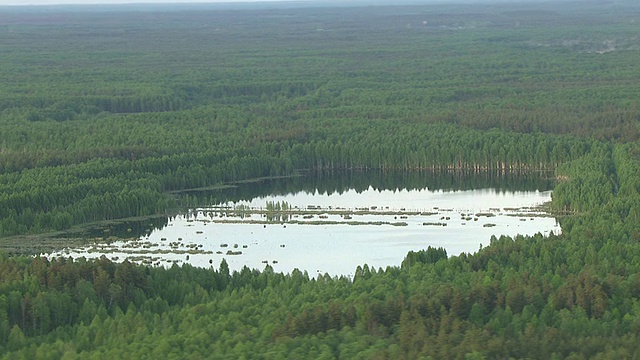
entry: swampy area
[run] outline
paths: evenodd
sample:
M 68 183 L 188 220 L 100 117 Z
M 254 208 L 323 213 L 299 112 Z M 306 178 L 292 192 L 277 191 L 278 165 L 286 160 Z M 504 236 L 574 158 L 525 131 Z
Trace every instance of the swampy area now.
M 640 3 L 634 0 L 385 2 L 364 0 L 347 2 L 290 1 L 229 3 L 12 6 L 0 7 L 0 359 L 204 358 L 237 359 L 621 359 L 640 358 L 640 96 Z
M 194 266 L 217 268 L 224 258 L 232 271 L 240 271 L 244 266 L 262 271 L 267 263 L 276 271 L 287 273 L 297 269 L 315 276 L 324 274 L 353 277 L 357 266 L 367 265 L 382 268 L 399 264 L 409 251 L 420 251 L 430 246 L 444 248 L 448 254 L 472 253 L 489 244 L 492 236 L 510 235 L 559 234 L 561 230 L 549 207 L 552 182 L 541 175 L 504 178 L 483 174 L 470 174 L 413 172 L 407 173 L 369 171 L 308 173 L 303 176 L 241 183 L 216 190 L 188 192 L 209 199 L 220 199 L 211 205 L 185 209 L 177 214 L 154 221 L 125 221 L 89 227 L 83 231 L 57 235 L 61 237 L 83 237 L 82 245 L 65 247 L 42 255 L 49 257 L 98 258 L 104 255 L 109 259 L 158 266 L 188 263 Z M 475 185 L 489 188 L 474 189 Z

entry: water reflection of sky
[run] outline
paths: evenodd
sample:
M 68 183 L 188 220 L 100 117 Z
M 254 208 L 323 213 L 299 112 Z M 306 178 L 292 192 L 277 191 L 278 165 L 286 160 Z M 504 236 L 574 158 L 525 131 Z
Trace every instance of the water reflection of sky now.
M 387 207 L 391 210 L 398 210 L 402 208 L 421 211 L 436 207 L 463 210 L 468 209 L 472 211 L 493 208 L 502 208 L 535 206 L 551 200 L 551 191 L 511 192 L 498 191 L 494 189 L 490 189 L 455 191 L 445 191 L 441 190 L 431 191 L 427 189 L 417 190 L 375 190 L 371 187 L 367 190 L 359 193 L 353 190 L 349 190 L 341 193 L 317 193 L 300 192 L 293 194 L 274 196 L 268 196 L 256 198 L 249 202 L 238 202 L 238 204 L 246 204 L 252 207 L 264 207 L 267 201 L 285 201 L 291 205 L 303 208 L 309 205 L 341 207 L 347 208 L 376 206 L 381 207 Z
M 218 216 L 210 217 L 206 211 L 199 211 L 197 217 L 178 216 L 169 221 L 168 227 L 154 230 L 139 241 L 148 245 L 146 250 L 168 250 L 170 242 L 180 242 L 178 249 L 185 251 L 197 247 L 202 254 L 184 254 L 149 254 L 153 263 L 166 266 L 175 261 L 179 264 L 187 261 L 195 266 L 218 267 L 223 258 L 227 261 L 231 270 L 239 270 L 244 266 L 261 269 L 268 263 L 277 271 L 289 272 L 296 268 L 306 271 L 312 276 L 322 272 L 332 275 L 352 275 L 357 266 L 365 264 L 376 267 L 399 266 L 407 252 L 424 249 L 429 246 L 444 247 L 450 255 L 457 255 L 463 252 L 474 253 L 480 245 L 487 246 L 492 235 L 509 235 L 560 232 L 555 219 L 532 215 L 508 216 L 522 213 L 522 209 L 515 211 L 508 208 L 532 207 L 550 201 L 551 191 L 503 192 L 491 189 L 458 191 L 403 190 L 398 191 L 386 190 L 381 191 L 370 189 L 359 193 L 352 190 L 337 194 L 300 193 L 278 196 L 267 196 L 240 203 L 254 207 L 265 207 L 266 201 L 285 201 L 294 206 L 305 209 L 308 205 L 350 209 L 375 206 L 380 209 L 415 211 L 433 211 L 437 207 L 440 213 L 409 216 L 404 220 L 392 215 L 373 214 L 353 215 L 353 221 L 366 222 L 371 221 L 406 222 L 408 226 L 335 224 L 329 225 L 216 223 Z M 468 220 L 463 219 L 460 213 L 472 213 L 493 211 L 495 216 Z M 106 256 L 121 260 L 132 255 L 117 250 L 125 243 L 115 243 L 117 249 Z M 87 254 L 76 248 L 65 256 L 99 257 L 101 252 Z M 339 221 L 343 219 L 338 215 L 329 215 L 328 220 Z M 424 225 L 424 223 L 446 222 L 447 226 Z M 242 255 L 225 255 L 229 251 L 242 251 Z M 251 220 L 259 220 L 261 215 L 253 214 Z M 496 224 L 486 228 L 485 224 Z

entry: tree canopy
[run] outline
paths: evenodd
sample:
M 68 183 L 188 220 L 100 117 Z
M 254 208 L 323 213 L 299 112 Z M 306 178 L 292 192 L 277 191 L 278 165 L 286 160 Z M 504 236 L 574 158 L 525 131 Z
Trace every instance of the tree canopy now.
M 162 214 L 199 201 L 179 192 L 253 178 L 292 175 L 303 169 L 376 169 L 415 172 L 472 172 L 503 176 L 544 172 L 555 180 L 552 206 L 561 216 L 562 235 L 497 237 L 476 253 L 449 257 L 444 248 L 410 252 L 402 263 L 382 270 L 359 265 L 354 278 L 275 273 L 271 267 L 230 272 L 225 262 L 217 270 L 186 266 L 166 268 L 94 260 L 0 254 L 0 355 L 7 358 L 396 358 L 638 358 L 640 200 L 639 87 L 637 20 L 640 8 L 634 1 L 607 2 L 342 6 L 228 6 L 219 5 L 16 8 L 0 6 L 0 246 L 30 248 L 52 233 L 100 221 Z

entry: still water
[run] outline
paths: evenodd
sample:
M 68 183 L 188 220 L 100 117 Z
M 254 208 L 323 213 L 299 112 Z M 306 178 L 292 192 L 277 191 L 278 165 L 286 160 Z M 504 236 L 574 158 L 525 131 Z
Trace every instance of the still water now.
M 399 266 L 408 252 L 424 249 L 429 246 L 445 248 L 450 256 L 477 251 L 481 245 L 488 246 L 491 236 L 561 232 L 555 218 L 546 216 L 538 206 L 551 200 L 550 186 L 528 185 L 511 190 L 490 181 L 486 188 L 472 189 L 447 182 L 448 186 L 432 189 L 433 181 L 420 180 L 410 186 L 380 185 L 375 176 L 365 175 L 353 181 L 359 185 L 351 189 L 348 185 L 316 186 L 312 189 L 294 185 L 299 179 L 242 185 L 226 194 L 217 194 L 220 200 L 209 206 L 192 209 L 178 216 L 166 219 L 143 233 L 130 236 L 127 241 L 114 239 L 109 229 L 103 229 L 103 236 L 94 244 L 82 248 L 70 249 L 50 255 L 97 257 L 104 255 L 116 261 L 128 260 L 159 266 L 187 263 L 197 266 L 217 268 L 224 258 L 231 270 L 239 270 L 243 267 L 262 269 L 268 264 L 280 272 L 291 272 L 295 267 L 312 275 L 323 274 L 352 276 L 357 266 L 365 264 L 375 267 Z M 276 213 L 267 211 L 268 204 L 283 206 L 287 209 Z

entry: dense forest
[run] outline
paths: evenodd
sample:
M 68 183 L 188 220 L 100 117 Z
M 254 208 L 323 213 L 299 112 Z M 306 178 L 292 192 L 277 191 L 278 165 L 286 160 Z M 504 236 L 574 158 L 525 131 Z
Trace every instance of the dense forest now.
M 7 251 L 0 255 L 0 354 L 6 358 L 295 358 L 373 358 L 377 359 L 460 358 L 640 358 L 640 143 L 639 4 L 630 0 L 578 1 L 415 5 L 348 5 L 304 4 L 0 7 L 0 246 Z M 46 259 L 28 254 L 48 238 L 95 222 L 172 213 L 182 205 L 198 203 L 188 192 L 254 178 L 298 175 L 301 171 L 359 170 L 401 170 L 410 179 L 437 173 L 451 174 L 450 185 L 466 173 L 482 174 L 493 185 L 512 177 L 542 174 L 554 182 L 552 208 L 561 216 L 562 235 L 497 237 L 476 253 L 450 256 L 442 247 L 408 253 L 403 263 L 383 269 L 359 265 L 353 278 L 302 273 L 278 274 L 270 267 L 231 272 L 225 262 L 210 270 L 190 266 L 148 267 L 103 259 Z

